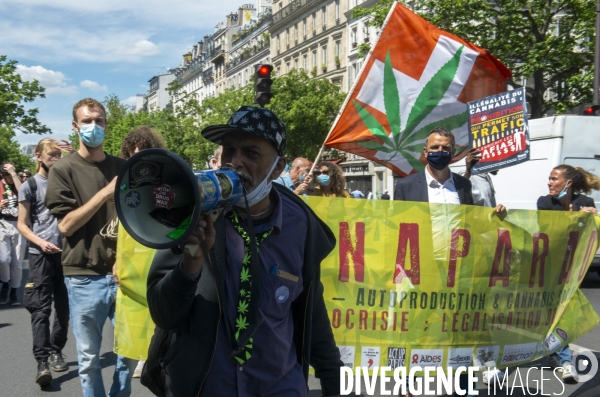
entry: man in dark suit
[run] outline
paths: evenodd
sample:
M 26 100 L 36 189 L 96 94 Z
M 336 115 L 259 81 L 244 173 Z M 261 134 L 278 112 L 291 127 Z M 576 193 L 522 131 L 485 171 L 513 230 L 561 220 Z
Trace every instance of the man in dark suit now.
M 450 171 L 449 164 L 455 153 L 455 139 L 453 134 L 444 128 L 439 127 L 432 130 L 429 134 L 423 151 L 428 163 L 424 170 L 401 179 L 396 183 L 393 200 L 455 204 L 461 204 L 474 205 L 471 182 L 466 178 Z M 496 208 L 497 213 L 505 210 L 504 206 L 500 204 Z M 475 162 L 466 165 L 470 169 Z
M 450 171 L 449 164 L 455 153 L 455 139 L 453 134 L 445 128 L 435 128 L 429 133 L 423 151 L 428 163 L 424 170 L 401 179 L 396 183 L 394 194 L 394 200 L 423 202 L 437 203 L 474 205 L 471 182 L 466 178 Z M 461 389 L 466 390 L 468 386 L 468 377 L 463 374 L 459 379 Z M 496 208 L 496 212 L 501 212 L 505 210 L 504 206 L 500 204 Z M 466 164 L 469 171 L 478 160 Z M 407 393 L 405 397 L 412 397 L 411 393 Z M 456 392 L 453 396 L 457 396 Z

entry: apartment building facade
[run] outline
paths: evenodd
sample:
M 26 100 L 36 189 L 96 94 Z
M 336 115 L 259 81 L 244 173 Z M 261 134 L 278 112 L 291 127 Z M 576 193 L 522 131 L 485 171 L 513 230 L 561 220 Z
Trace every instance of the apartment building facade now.
M 347 91 L 346 74 L 347 56 L 346 33 L 347 29 L 346 14 L 348 7 L 348 0 L 273 0 L 273 21 L 270 28 L 271 36 L 271 51 L 272 63 L 279 75 L 286 74 L 293 69 L 303 69 L 310 73 L 313 77 L 326 78 L 335 84 L 339 85 L 343 91 Z
M 272 15 L 269 8 L 266 12 L 257 14 L 258 18 L 256 22 L 245 27 L 232 37 L 231 48 L 229 54 L 229 59 L 226 65 L 227 88 L 238 89 L 252 83 L 254 74 L 254 65 L 259 64 L 270 64 L 271 59 L 270 48 L 270 39 L 269 28 L 272 22 Z
M 158 75 L 153 77 L 149 80 L 150 88 L 146 96 L 147 100 L 146 106 L 149 111 L 165 109 L 172 99 L 168 91 L 168 85 L 175 79 L 175 75 L 169 71 L 167 73 Z

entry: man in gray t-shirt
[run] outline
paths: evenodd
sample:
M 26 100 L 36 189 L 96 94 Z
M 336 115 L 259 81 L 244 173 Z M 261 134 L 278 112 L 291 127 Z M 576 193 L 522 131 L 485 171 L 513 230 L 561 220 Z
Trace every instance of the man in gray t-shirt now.
M 61 237 L 56 220 L 44 203 L 48 182 L 47 178 L 49 169 L 63 154 L 55 140 L 48 138 L 40 140 L 36 148 L 37 174 L 21 185 L 19 192 L 19 209 L 17 227 L 19 231 L 29 242 L 29 273 L 24 292 L 24 303 L 32 318 L 33 353 L 38 365 L 36 381 L 40 386 L 47 386 L 53 378 L 49 368 L 57 372 L 66 371 L 68 367 L 61 352 L 67 340 L 69 317 L 68 295 L 64 279 L 61 257 Z M 50 333 L 50 320 L 53 299 L 55 311 L 54 322 Z
M 60 249 L 62 244 L 62 240 L 61 235 L 58 229 L 56 218 L 50 212 L 44 203 L 44 199 L 46 192 L 48 180 L 47 177 L 41 176 L 39 173 L 33 176 L 37 185 L 36 194 L 36 198 L 32 201 L 31 183 L 26 182 L 22 184 L 19 194 L 19 198 L 21 202 L 35 203 L 35 208 L 30 207 L 30 218 L 27 223 L 31 222 L 31 212 L 33 212 L 34 221 L 32 227 L 32 233 L 39 238 L 53 244 Z M 29 241 L 28 252 L 34 254 L 42 254 L 43 250 L 33 241 Z

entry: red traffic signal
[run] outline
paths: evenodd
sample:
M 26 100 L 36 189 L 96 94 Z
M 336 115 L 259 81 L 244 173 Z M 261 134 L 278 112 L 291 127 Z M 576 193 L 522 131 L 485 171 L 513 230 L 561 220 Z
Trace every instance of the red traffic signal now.
M 257 75 L 264 76 L 269 76 L 269 75 L 273 69 L 274 68 L 270 65 L 258 65 Z
M 272 65 L 264 64 L 255 65 L 255 79 L 254 83 L 255 95 L 254 102 L 258 104 L 262 107 L 270 102 L 273 95 L 271 92 L 271 86 L 273 81 L 270 77 L 273 67 Z
M 588 104 L 586 104 L 581 107 L 579 114 L 582 115 L 594 116 L 597 115 L 597 111 L 600 110 L 600 105 Z

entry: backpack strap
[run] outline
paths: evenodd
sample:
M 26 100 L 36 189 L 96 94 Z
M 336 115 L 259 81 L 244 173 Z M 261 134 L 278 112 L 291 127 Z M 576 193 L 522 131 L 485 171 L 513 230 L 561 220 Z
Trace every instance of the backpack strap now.
M 30 211 L 29 209 L 30 217 L 30 221 L 32 228 L 33 226 L 35 218 L 36 220 L 37 196 L 37 183 L 34 177 L 33 176 L 29 178 L 27 178 L 27 182 L 31 192 L 30 199 Z

